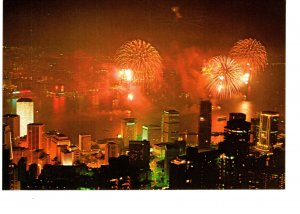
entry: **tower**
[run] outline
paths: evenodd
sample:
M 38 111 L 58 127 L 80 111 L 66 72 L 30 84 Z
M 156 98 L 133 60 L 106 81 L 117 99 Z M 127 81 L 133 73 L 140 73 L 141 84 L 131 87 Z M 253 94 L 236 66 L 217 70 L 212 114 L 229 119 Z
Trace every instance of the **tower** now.
M 263 152 L 267 152 L 272 151 L 273 146 L 277 143 L 278 125 L 279 117 L 279 113 L 271 111 L 263 111 L 260 115 L 259 135 L 259 140 L 256 147 L 259 150 Z
M 162 119 L 162 124 L 161 128 L 162 134 L 161 141 L 164 142 L 176 142 L 174 141 L 178 140 L 179 134 L 179 112 L 175 110 L 166 110 L 163 112 Z
M 250 122 L 245 121 L 246 117 L 246 115 L 242 113 L 230 113 L 230 119 L 227 123 L 227 124 L 224 128 L 224 137 L 226 142 L 233 143 L 240 143 L 238 142 L 245 143 L 249 143 L 250 139 L 250 130 L 251 126 Z
M 198 144 L 200 148 L 202 148 L 209 147 L 211 142 L 211 131 L 212 109 L 212 105 L 210 101 L 208 100 L 201 100 L 200 103 L 199 125 L 198 128 Z
M 245 121 L 246 115 L 242 113 L 230 113 L 230 119 L 227 124 L 224 128 L 224 142 L 219 143 L 219 150 L 221 153 L 218 164 L 219 170 L 219 188 L 224 189 L 235 189 L 246 188 L 248 184 L 246 163 L 247 165 L 247 155 L 249 154 L 250 132 L 251 125 L 250 122 Z
M 251 118 L 251 130 L 253 134 L 253 138 L 252 142 L 254 146 L 255 145 L 258 143 L 259 139 L 259 125 L 260 119 L 258 118 Z
M 39 149 L 43 149 L 43 140 L 45 132 L 45 125 L 40 123 L 32 123 L 27 125 L 27 135 L 28 147 L 30 151 L 34 151 Z
M 34 105 L 33 101 L 29 98 L 19 98 L 16 105 L 16 112 L 20 117 L 20 135 L 21 137 L 26 135 L 27 127 L 27 125 L 34 122 Z
M 127 148 L 129 147 L 129 141 L 133 141 L 137 140 L 137 123 L 135 118 L 126 118 L 122 120 L 122 135 L 124 142 L 124 147 Z
M 151 145 L 160 143 L 161 141 L 161 127 L 158 125 L 144 125 L 142 128 L 142 140 L 149 140 Z
M 18 145 L 20 141 L 20 116 L 15 114 L 5 114 L 7 115 L 3 115 L 3 122 L 8 125 L 9 125 L 11 132 L 11 137 L 13 145 L 14 146 L 18 146 Z

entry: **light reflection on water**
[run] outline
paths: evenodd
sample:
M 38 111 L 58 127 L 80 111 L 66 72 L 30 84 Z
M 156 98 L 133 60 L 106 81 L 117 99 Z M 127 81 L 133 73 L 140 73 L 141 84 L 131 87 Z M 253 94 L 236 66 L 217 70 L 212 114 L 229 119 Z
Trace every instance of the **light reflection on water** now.
M 93 139 L 96 140 L 104 138 L 115 137 L 120 133 L 121 123 L 121 119 L 131 116 L 137 117 L 138 122 L 138 131 L 142 132 L 140 127 L 144 124 L 160 124 L 162 110 L 157 107 L 153 107 L 148 112 L 132 109 L 132 112 L 128 110 L 104 110 L 108 107 L 101 104 L 101 97 L 96 97 L 94 96 L 77 98 L 59 97 L 53 97 L 39 96 L 39 99 L 33 97 L 35 108 L 35 114 L 36 122 L 41 122 L 46 124 L 47 130 L 58 130 L 71 138 L 72 143 L 77 144 L 79 133 L 86 133 L 91 134 Z M 241 112 L 247 114 L 247 121 L 250 121 L 252 117 L 255 117 L 259 111 L 264 110 L 263 107 L 256 105 L 249 101 L 243 101 L 239 99 L 221 102 L 213 105 L 218 105 L 222 108 L 214 108 L 212 115 L 212 132 L 223 132 L 226 121 L 220 121 L 217 119 L 224 116 L 228 119 L 230 112 Z M 181 116 L 181 129 L 193 132 L 197 132 L 198 120 L 198 106 L 195 104 L 194 108 L 186 110 L 186 111 L 178 109 Z M 3 104 L 3 113 L 16 113 L 16 99 L 7 99 Z M 224 138 L 221 136 L 211 138 L 215 142 L 220 142 Z

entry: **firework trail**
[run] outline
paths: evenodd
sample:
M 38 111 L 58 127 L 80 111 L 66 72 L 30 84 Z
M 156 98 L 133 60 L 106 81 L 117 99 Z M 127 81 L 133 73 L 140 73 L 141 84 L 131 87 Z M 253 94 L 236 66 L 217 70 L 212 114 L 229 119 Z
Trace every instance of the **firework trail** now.
M 231 96 L 240 92 L 240 87 L 242 86 L 243 82 L 241 77 L 243 74 L 242 70 L 238 63 L 234 60 L 228 57 L 222 56 L 216 56 L 208 61 L 208 63 L 203 67 L 202 71 L 205 76 L 207 76 L 209 82 L 207 86 L 209 93 L 213 96 L 221 98 L 230 98 Z
M 254 39 L 251 38 L 238 41 L 232 48 L 229 53 L 231 58 L 235 59 L 242 67 L 245 73 L 246 72 L 250 73 L 253 75 L 257 74 L 258 72 L 263 71 L 266 65 L 267 61 L 267 53 L 265 47 L 258 41 Z
M 139 39 L 135 40 L 127 41 L 118 49 L 116 53 L 115 60 L 116 66 L 120 69 L 129 69 L 133 71 L 133 83 L 137 84 L 149 89 L 154 88 L 154 83 L 158 84 L 162 77 L 162 68 L 161 57 L 157 50 L 149 43 Z

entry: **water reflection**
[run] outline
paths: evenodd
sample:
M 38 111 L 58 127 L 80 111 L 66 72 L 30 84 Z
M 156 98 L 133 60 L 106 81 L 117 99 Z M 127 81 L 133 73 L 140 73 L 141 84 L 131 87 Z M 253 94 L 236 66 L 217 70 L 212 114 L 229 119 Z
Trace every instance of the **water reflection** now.
M 120 133 L 121 123 L 121 119 L 132 116 L 137 118 L 139 130 L 142 125 L 147 124 L 160 124 L 162 109 L 155 106 L 146 112 L 141 110 L 137 111 L 136 109 L 124 110 L 117 109 L 113 110 L 108 110 L 107 105 L 109 104 L 103 105 L 100 96 L 95 95 L 84 97 L 48 97 L 40 95 L 35 95 L 37 96 L 33 99 L 35 104 L 36 122 L 41 122 L 46 124 L 46 129 L 51 130 L 56 129 L 70 137 L 71 141 L 76 144 L 78 140 L 78 133 L 84 133 L 91 134 L 94 140 L 116 136 Z M 243 101 L 240 99 L 235 99 L 233 100 L 220 102 L 217 104 L 219 107 L 214 108 L 212 115 L 212 132 L 223 132 L 230 112 L 241 112 L 247 114 L 247 122 L 257 115 L 257 110 L 267 110 L 251 101 Z M 191 132 L 197 132 L 198 128 L 198 120 L 199 108 L 196 104 L 192 109 L 182 110 L 178 109 L 181 116 L 181 126 L 182 130 L 187 130 Z M 3 105 L 3 113 L 16 113 L 16 98 L 13 99 L 6 99 Z M 219 142 L 223 140 L 223 136 L 212 137 L 212 142 Z

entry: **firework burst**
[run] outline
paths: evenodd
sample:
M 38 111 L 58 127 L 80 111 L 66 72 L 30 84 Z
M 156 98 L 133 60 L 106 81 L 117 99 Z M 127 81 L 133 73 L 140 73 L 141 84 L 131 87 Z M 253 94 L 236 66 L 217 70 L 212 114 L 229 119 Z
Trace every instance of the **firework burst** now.
M 131 69 L 133 72 L 133 83 L 140 84 L 146 88 L 151 87 L 151 85 L 161 79 L 162 75 L 162 68 L 161 57 L 158 52 L 151 44 L 139 39 L 135 40 L 127 41 L 117 50 L 115 58 L 115 62 L 118 68 L 123 69 Z
M 254 39 L 250 38 L 248 39 L 240 40 L 234 45 L 230 51 L 230 57 L 234 59 L 241 65 L 244 70 L 245 71 L 249 72 L 252 74 L 256 74 L 261 71 L 263 71 L 266 65 L 267 61 L 267 53 L 265 47 L 258 41 Z
M 217 97 L 222 98 L 230 98 L 234 94 L 238 94 L 243 83 L 241 77 L 243 74 L 242 70 L 238 63 L 234 60 L 228 57 L 222 56 L 216 56 L 208 61 L 208 63 L 203 67 L 202 71 L 204 75 L 208 77 L 209 82 L 207 88 L 210 94 Z

